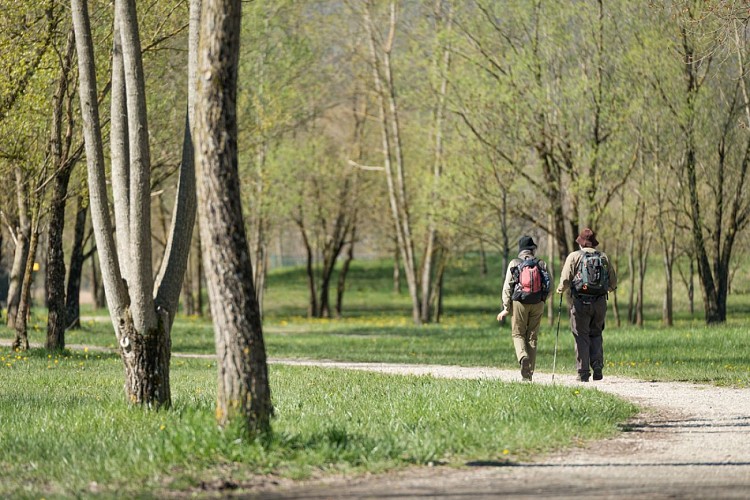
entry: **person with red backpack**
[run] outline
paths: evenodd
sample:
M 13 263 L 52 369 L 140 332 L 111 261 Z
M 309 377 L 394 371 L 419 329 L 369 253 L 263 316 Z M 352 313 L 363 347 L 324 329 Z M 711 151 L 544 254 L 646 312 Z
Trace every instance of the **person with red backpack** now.
M 599 243 L 594 232 L 589 228 L 584 228 L 576 239 L 580 249 L 569 254 L 562 268 L 560 282 L 557 289 L 557 294 L 569 289 L 568 300 L 570 311 L 571 328 L 575 341 L 576 365 L 578 374 L 577 381 L 588 382 L 593 369 L 593 380 L 602 380 L 604 363 L 602 332 L 604 332 L 608 292 L 616 290 L 617 284 L 616 272 L 605 253 L 596 249 Z
M 522 236 L 519 241 L 519 255 L 509 263 L 502 291 L 502 304 L 504 308 L 497 316 L 497 321 L 502 321 L 507 315 L 511 315 L 511 327 L 512 337 L 523 380 L 531 383 L 535 367 L 537 347 L 537 337 L 544 310 L 544 304 L 550 289 L 550 276 L 545 262 L 536 258 L 534 253 L 537 247 L 531 236 Z

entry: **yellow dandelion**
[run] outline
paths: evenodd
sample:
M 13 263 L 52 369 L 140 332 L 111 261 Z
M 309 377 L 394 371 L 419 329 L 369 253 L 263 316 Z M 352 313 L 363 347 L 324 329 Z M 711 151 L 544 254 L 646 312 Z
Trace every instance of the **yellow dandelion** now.
M 507 455 L 511 452 L 507 449 L 503 449 L 502 453 L 503 455 Z

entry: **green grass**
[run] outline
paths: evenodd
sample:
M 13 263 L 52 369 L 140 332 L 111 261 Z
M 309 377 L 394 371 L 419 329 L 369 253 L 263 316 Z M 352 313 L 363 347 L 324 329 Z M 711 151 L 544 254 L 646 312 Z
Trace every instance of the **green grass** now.
M 270 374 L 276 413 L 271 437 L 249 443 L 230 431 L 220 431 L 214 423 L 215 362 L 203 360 L 174 359 L 172 373 L 173 408 L 153 413 L 125 405 L 122 389 L 122 366 L 117 356 L 82 351 L 51 356 L 42 350 L 14 353 L 0 350 L 0 439 L 1 497 L 66 497 L 98 494 L 106 496 L 158 496 L 166 490 L 182 490 L 219 478 L 243 485 L 259 474 L 271 473 L 296 478 L 333 472 L 377 472 L 412 464 L 443 463 L 458 465 L 473 461 L 511 463 L 551 450 L 616 433 L 619 423 L 635 413 L 635 407 L 598 391 L 524 384 L 368 374 L 363 372 L 271 365 Z
M 216 385 L 215 362 L 172 358 L 172 409 L 148 413 L 124 403 L 121 361 L 116 356 L 78 351 L 61 356 L 34 350 L 29 353 L 0 352 L 0 468 L 0 497 L 68 497 L 95 494 L 137 496 L 169 489 L 185 491 L 196 484 L 222 477 L 242 485 L 266 473 L 294 478 L 338 472 L 376 472 L 413 464 L 527 460 L 541 452 L 612 434 L 636 409 L 631 405 L 595 390 L 483 381 L 445 380 L 271 365 L 270 374 L 276 415 L 271 438 L 250 443 L 231 432 L 217 430 L 213 416 Z M 480 277 L 474 259 L 456 260 L 446 279 L 445 312 L 442 323 L 416 327 L 411 323 L 409 296 L 393 294 L 389 262 L 356 263 L 351 272 L 343 319 L 313 320 L 305 317 L 307 295 L 303 268 L 275 270 L 269 277 L 264 324 L 265 343 L 270 357 L 503 367 L 517 369 L 508 325 L 500 326 L 494 319 L 499 309 L 500 270 L 496 264 L 487 277 Z M 606 374 L 653 380 L 680 380 L 746 387 L 750 385 L 750 360 L 745 355 L 750 339 L 750 294 L 746 270 L 739 270 L 728 305 L 729 317 L 725 325 L 706 327 L 699 312 L 688 314 L 683 290 L 676 289 L 676 326 L 664 329 L 660 322 L 660 269 L 653 265 L 648 278 L 645 327 L 615 327 L 610 310 L 605 337 Z M 214 351 L 213 327 L 207 319 L 178 316 L 173 329 L 172 342 L 175 352 L 210 353 Z M 87 311 L 82 329 L 66 333 L 66 342 L 115 348 L 114 334 L 104 311 Z M 563 310 L 556 367 L 559 376 L 575 375 L 573 342 Z M 551 371 L 557 326 L 544 323 L 539 339 L 537 371 Z M 31 342 L 44 343 L 46 320 L 43 310 L 35 310 L 29 329 Z M 626 308 L 627 279 L 621 275 L 620 306 Z M 12 338 L 11 331 L 0 327 L 0 338 Z
M 271 357 L 461 365 L 517 368 L 508 324 L 501 326 L 495 321 L 499 298 L 499 263 L 484 278 L 480 277 L 475 259 L 456 260 L 446 280 L 445 314 L 441 323 L 416 327 L 410 319 L 410 304 L 407 294 L 394 295 L 390 277 L 391 265 L 387 262 L 356 262 L 352 269 L 345 301 L 344 319 L 309 319 L 305 317 L 307 294 L 304 270 L 300 268 L 281 269 L 270 273 L 267 293 L 264 332 L 268 353 Z M 648 279 L 645 327 L 623 326 L 617 329 L 610 309 L 604 337 L 606 373 L 655 380 L 680 380 L 746 387 L 750 385 L 750 358 L 743 355 L 750 342 L 750 293 L 745 280 L 747 272 L 742 269 L 736 274 L 734 291 L 728 301 L 728 322 L 723 325 L 707 327 L 702 320 L 699 303 L 695 314 L 688 314 L 683 288 L 675 289 L 676 323 L 673 328 L 662 327 L 660 318 L 661 268 L 653 264 Z M 173 347 L 176 352 L 211 353 L 214 349 L 213 327 L 207 319 L 179 316 L 173 329 Z M 115 348 L 114 336 L 110 323 L 87 321 L 82 330 L 67 332 L 67 342 L 92 344 Z M 574 349 L 566 312 L 562 310 L 556 368 L 558 373 L 575 375 Z M 551 325 L 544 321 L 539 338 L 537 371 L 552 371 L 557 322 Z M 619 295 L 621 309 L 626 309 L 628 279 L 622 274 Z M 36 322 L 31 335 L 40 343 L 44 337 L 43 324 Z

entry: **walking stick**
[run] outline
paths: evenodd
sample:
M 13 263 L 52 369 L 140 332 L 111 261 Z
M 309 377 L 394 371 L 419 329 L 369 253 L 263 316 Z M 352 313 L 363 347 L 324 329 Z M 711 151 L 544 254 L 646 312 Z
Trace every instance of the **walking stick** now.
M 557 330 L 555 343 L 553 359 L 552 382 L 554 383 L 555 370 L 556 366 L 556 359 L 558 347 L 559 333 L 560 325 L 561 311 L 563 295 L 561 292 L 560 299 L 558 311 L 558 315 Z

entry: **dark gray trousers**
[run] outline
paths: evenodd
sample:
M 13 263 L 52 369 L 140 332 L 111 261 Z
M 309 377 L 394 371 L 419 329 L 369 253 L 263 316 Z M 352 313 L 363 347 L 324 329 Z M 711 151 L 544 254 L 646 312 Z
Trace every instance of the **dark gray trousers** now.
M 579 373 L 589 373 L 590 368 L 602 368 L 604 363 L 602 333 L 604 329 L 607 306 L 606 296 L 602 296 L 589 303 L 577 298 L 573 298 L 570 310 L 571 326 L 575 341 L 576 355 L 576 365 Z

